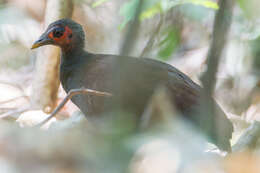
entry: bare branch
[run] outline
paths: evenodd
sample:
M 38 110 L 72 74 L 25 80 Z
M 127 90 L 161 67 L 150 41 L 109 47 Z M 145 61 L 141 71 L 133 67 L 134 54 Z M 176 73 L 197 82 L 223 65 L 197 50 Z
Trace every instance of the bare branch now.
M 251 125 L 251 126 L 247 128 L 247 129 L 238 140 L 236 144 L 232 147 L 232 151 L 235 152 L 243 151 L 244 150 L 248 149 L 252 150 L 256 148 L 256 146 L 257 142 L 260 137 L 260 122 L 256 121 Z
M 40 127 L 41 126 L 48 122 L 51 118 L 55 117 L 55 116 L 64 106 L 73 96 L 83 94 L 88 94 L 98 96 L 105 97 L 109 97 L 113 95 L 107 92 L 102 92 L 90 89 L 80 88 L 82 89 L 74 89 L 70 90 L 66 97 L 63 100 L 55 109 L 50 115 L 50 116 L 45 119 L 44 121 L 37 125 L 38 126 Z
M 21 95 L 23 96 L 20 96 L 6 100 L 2 101 L 0 101 L 0 104 L 4 104 L 15 101 L 19 99 L 25 98 L 25 99 L 29 101 L 29 97 L 25 95 Z
M 19 90 L 23 93 L 25 93 L 23 88 L 19 85 L 18 84 L 5 81 L 0 81 L 0 84 L 8 85 L 15 88 Z
M 138 1 L 139 4 L 137 6 L 136 12 L 135 13 L 135 17 L 133 21 L 130 21 L 128 29 L 125 37 L 120 51 L 120 55 L 129 55 L 129 54 L 132 50 L 134 43 L 136 40 L 137 36 L 139 32 L 140 23 L 139 18 L 141 12 L 143 1 L 144 0 L 142 0 Z M 131 26 L 130 24 L 131 22 Z
M 160 14 L 159 18 L 160 16 L 160 18 L 156 28 L 155 29 L 146 45 L 141 54 L 140 57 L 144 57 L 152 48 L 154 44 L 156 36 L 157 36 L 160 30 L 163 23 L 163 18 L 164 18 L 163 14 Z
M 142 114 L 139 126 L 140 129 L 147 129 L 147 128 L 152 126 L 153 125 L 158 124 L 162 122 L 171 122 L 173 121 L 172 118 L 177 118 L 174 116 L 169 116 L 172 115 L 176 115 L 177 113 L 175 109 L 172 105 L 172 103 L 168 95 L 168 91 L 166 88 L 162 87 L 161 87 L 157 89 L 153 95 L 144 111 L 144 113 Z
M 5 118 L 9 116 L 22 113 L 28 110 L 29 110 L 30 107 L 28 106 L 26 107 L 21 108 L 13 110 L 12 110 L 0 115 L 0 119 Z

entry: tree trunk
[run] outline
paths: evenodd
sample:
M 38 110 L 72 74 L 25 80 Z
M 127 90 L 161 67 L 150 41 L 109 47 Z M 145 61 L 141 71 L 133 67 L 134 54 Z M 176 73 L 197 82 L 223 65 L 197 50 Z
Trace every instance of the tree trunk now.
M 37 53 L 36 68 L 34 77 L 32 94 L 31 99 L 31 104 L 34 109 L 41 109 L 47 113 L 52 112 L 56 105 L 57 95 L 58 90 L 60 83 L 59 78 L 59 74 L 60 52 L 59 48 L 52 46 L 46 46 L 39 49 Z M 63 18 L 69 18 L 72 16 L 73 6 L 72 0 L 48 0 L 46 8 L 45 13 L 44 29 L 46 29 L 49 24 L 58 19 Z

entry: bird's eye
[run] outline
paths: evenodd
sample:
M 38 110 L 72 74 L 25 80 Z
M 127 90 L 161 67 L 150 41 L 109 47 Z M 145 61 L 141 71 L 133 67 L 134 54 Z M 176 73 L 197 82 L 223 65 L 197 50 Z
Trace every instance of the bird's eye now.
M 63 27 L 59 27 L 59 28 L 54 29 L 53 33 L 53 37 L 58 38 L 62 36 L 65 30 Z

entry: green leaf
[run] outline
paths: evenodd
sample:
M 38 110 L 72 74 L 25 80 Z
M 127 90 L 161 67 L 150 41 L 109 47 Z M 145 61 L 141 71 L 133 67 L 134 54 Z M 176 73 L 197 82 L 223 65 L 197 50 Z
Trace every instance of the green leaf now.
M 177 29 L 173 28 L 170 28 L 166 30 L 163 35 L 164 39 L 159 43 L 160 50 L 158 54 L 161 59 L 163 60 L 167 60 L 172 54 L 176 49 L 178 46 L 180 41 L 180 37 L 179 32 Z
M 93 9 L 94 8 L 97 7 L 108 1 L 109 0 L 98 0 L 91 5 Z
M 199 5 L 204 7 L 213 9 L 217 10 L 219 8 L 218 4 L 212 1 L 206 0 L 187 0 L 187 3 L 190 3 L 195 5 Z
M 162 9 L 160 3 L 156 3 L 155 5 L 150 8 L 149 8 L 141 13 L 140 18 L 140 20 L 145 20 L 143 19 L 151 18 L 155 15 L 162 12 Z

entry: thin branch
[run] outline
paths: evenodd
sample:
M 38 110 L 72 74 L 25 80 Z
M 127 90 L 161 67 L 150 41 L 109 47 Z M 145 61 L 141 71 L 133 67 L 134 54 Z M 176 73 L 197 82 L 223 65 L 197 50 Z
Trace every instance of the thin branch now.
M 18 84 L 5 81 L 0 81 L 0 84 L 8 85 L 19 90 L 23 93 L 24 93 L 24 89 L 19 85 Z
M 14 108 L 0 107 L 0 115 L 3 114 L 4 114 L 11 111 L 17 110 L 17 108 L 12 107 Z
M 172 103 L 168 95 L 167 94 L 167 89 L 163 87 L 159 87 L 154 93 L 143 113 L 141 116 L 140 122 L 139 125 L 140 130 L 148 128 L 161 123 L 172 122 L 172 118 L 177 118 L 174 116 L 169 116 L 172 115 L 176 115 L 176 113 L 177 113 L 175 109 L 172 105 Z
M 154 44 L 156 36 L 157 36 L 160 30 L 163 23 L 163 18 L 164 18 L 163 14 L 160 14 L 159 18 L 160 16 L 160 18 L 158 23 L 155 29 L 146 45 L 141 54 L 140 57 L 144 57 L 145 55 L 146 54 L 151 50 Z
M 5 118 L 12 115 L 16 114 L 20 114 L 28 110 L 29 110 L 29 106 L 28 106 L 26 107 L 25 107 L 13 110 L 7 112 L 0 115 L 0 119 Z
M 109 97 L 113 95 L 107 92 L 102 92 L 90 89 L 80 88 L 82 89 L 74 89 L 70 90 L 66 97 L 63 100 L 55 109 L 50 115 L 49 117 L 48 117 L 43 121 L 39 124 L 36 126 L 40 127 L 46 123 L 58 113 L 71 98 L 76 95 L 85 94 L 96 95 L 94 96 Z
M 238 140 L 236 144 L 234 144 L 233 148 L 232 146 L 232 150 L 233 152 L 237 152 L 242 151 L 246 149 L 250 149 L 252 150 L 256 148 L 256 146 L 257 142 L 260 137 L 260 122 L 256 121 L 251 125 L 251 126 L 247 128 L 247 129 Z
M 19 99 L 20 99 L 24 98 L 29 101 L 29 97 L 25 95 L 21 96 L 20 96 L 6 100 L 2 101 L 0 101 L 0 104 L 4 104 L 15 101 Z
M 10 108 L 4 107 L 0 107 L 0 111 L 5 112 L 12 110 L 16 110 L 18 108 Z
M 129 22 L 129 26 L 127 30 L 126 35 L 123 42 L 122 46 L 120 50 L 120 55 L 129 55 L 129 52 L 130 54 L 132 50 L 135 42 L 137 38 L 139 31 L 140 23 L 139 18 L 141 11 L 143 3 L 143 0 L 139 0 L 138 3 L 134 18 L 134 20 Z

